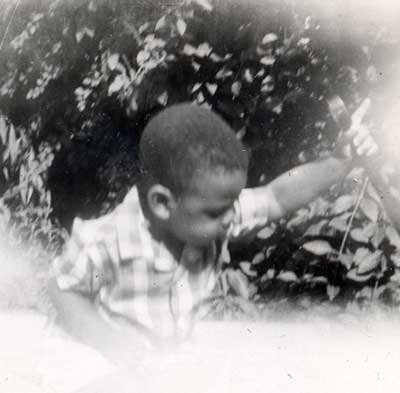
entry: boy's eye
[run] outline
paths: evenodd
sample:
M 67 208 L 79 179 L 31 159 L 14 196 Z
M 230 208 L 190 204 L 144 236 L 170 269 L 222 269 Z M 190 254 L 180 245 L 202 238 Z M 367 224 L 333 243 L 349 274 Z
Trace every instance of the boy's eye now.
M 224 208 L 224 209 L 209 211 L 208 210 L 207 214 L 210 218 L 215 219 L 222 217 L 230 208 Z
M 207 215 L 211 218 L 215 219 L 219 217 L 224 213 L 222 212 L 207 212 Z

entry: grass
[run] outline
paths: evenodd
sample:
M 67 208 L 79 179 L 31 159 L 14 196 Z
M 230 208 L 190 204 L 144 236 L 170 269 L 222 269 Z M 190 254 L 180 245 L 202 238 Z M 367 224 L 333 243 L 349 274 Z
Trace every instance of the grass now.
M 39 245 L 29 244 L 25 244 L 10 241 L 9 236 L 0 233 L 0 311 L 6 311 L 18 309 L 33 309 L 43 313 L 48 314 L 51 310 L 50 302 L 46 295 L 46 283 L 49 273 L 49 263 L 51 258 Z

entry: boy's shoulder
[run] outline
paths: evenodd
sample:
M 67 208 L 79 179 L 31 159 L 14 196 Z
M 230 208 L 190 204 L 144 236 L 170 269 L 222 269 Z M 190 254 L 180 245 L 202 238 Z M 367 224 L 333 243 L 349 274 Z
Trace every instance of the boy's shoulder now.
M 116 264 L 120 260 L 141 256 L 143 252 L 143 246 L 141 243 L 140 228 L 143 224 L 144 219 L 139 201 L 136 187 L 133 187 L 128 193 L 124 199 L 114 210 L 107 214 L 94 219 L 87 219 L 75 218 L 72 228 L 69 243 L 73 242 L 75 246 L 74 248 L 79 250 L 86 249 L 102 248 Z

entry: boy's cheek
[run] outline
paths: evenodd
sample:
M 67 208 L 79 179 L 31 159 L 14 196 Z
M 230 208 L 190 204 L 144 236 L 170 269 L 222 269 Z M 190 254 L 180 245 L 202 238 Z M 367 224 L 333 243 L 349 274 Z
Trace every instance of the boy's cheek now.
M 213 223 L 200 223 L 202 224 L 197 223 L 197 224 L 192 226 L 188 231 L 191 235 L 191 237 L 196 238 L 199 242 L 206 243 L 214 240 L 220 235 L 218 226 Z

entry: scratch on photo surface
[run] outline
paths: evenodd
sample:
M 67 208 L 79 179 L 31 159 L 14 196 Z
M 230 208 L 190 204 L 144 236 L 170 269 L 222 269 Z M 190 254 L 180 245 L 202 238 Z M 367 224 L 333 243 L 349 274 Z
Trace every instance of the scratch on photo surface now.
M 1 42 L 0 45 L 0 51 L 2 50 L 4 43 L 8 33 L 10 27 L 14 17 L 17 9 L 20 3 L 20 0 L 17 0 L 13 11 L 6 28 Z

